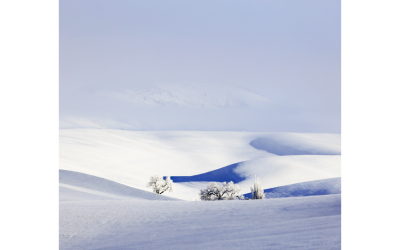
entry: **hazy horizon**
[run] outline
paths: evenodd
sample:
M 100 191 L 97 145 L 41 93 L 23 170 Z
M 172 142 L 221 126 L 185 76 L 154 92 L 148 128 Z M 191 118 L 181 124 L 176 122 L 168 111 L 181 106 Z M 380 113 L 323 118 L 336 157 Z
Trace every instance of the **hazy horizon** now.
M 60 127 L 96 127 L 141 130 L 194 130 L 341 133 L 341 11 L 340 1 L 217 1 L 96 1 L 92 0 L 76 1 L 61 0 L 60 8 Z

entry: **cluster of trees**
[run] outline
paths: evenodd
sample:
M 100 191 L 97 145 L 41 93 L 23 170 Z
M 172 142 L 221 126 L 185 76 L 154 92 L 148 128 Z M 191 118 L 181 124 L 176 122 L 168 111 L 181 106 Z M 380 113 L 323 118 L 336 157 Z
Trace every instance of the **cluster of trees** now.
M 210 182 L 206 188 L 200 190 L 200 199 L 205 201 L 222 200 L 245 200 L 244 196 L 240 194 L 242 189 L 236 184 L 232 182 L 223 182 L 221 185 L 216 182 Z M 173 192 L 173 182 L 168 175 L 164 181 L 162 176 L 157 175 L 151 177 L 148 186 L 153 188 L 154 193 L 161 194 L 167 191 Z M 254 187 L 249 189 L 251 189 L 252 199 L 264 199 L 265 197 L 264 191 L 258 178 L 255 175 Z
M 201 200 L 206 200 L 204 201 L 213 200 L 240 200 L 244 199 L 243 195 L 240 194 L 241 190 L 240 186 L 236 184 L 235 185 L 232 181 L 227 183 L 223 181 L 222 185 L 218 185 L 218 183 L 214 182 L 210 182 L 206 188 L 205 189 L 201 189 L 199 194 Z

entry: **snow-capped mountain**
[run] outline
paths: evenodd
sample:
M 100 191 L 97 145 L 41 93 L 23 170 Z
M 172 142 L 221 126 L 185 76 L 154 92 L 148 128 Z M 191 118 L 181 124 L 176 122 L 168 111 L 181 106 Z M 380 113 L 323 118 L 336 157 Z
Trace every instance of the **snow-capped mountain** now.
M 141 89 L 131 89 L 121 88 L 117 90 L 103 90 L 96 92 L 96 96 L 126 101 L 130 103 L 153 107 L 162 106 L 204 107 L 206 108 L 221 107 L 255 107 L 267 105 L 270 101 L 269 99 L 263 96 L 244 89 L 233 87 L 210 86 L 206 86 L 194 84 L 176 84 L 162 85 L 153 85 L 149 87 Z
M 266 97 L 267 94 L 249 90 L 244 87 L 206 84 L 176 84 L 168 83 L 147 85 L 129 84 L 125 85 L 117 83 L 113 86 L 109 84 L 102 88 L 82 88 L 70 93 L 68 97 L 68 102 L 64 103 L 65 97 L 60 98 L 60 128 L 88 128 L 160 131 L 164 130 L 189 131 L 262 131 L 287 132 L 319 132 L 324 133 L 334 131 L 336 124 L 331 123 L 331 114 L 323 112 L 315 115 L 302 106 L 284 101 L 273 95 Z M 72 97 L 75 102 L 70 102 Z
M 74 95 L 74 104 L 67 107 L 60 101 L 60 128 L 101 128 L 135 130 L 263 130 L 266 111 L 271 111 L 276 103 L 264 96 L 239 87 L 217 85 L 183 84 L 152 84 L 154 85 L 122 87 L 123 86 L 93 89 L 82 89 Z M 247 123 L 252 119 L 254 123 Z M 259 115 L 262 111 L 263 116 Z

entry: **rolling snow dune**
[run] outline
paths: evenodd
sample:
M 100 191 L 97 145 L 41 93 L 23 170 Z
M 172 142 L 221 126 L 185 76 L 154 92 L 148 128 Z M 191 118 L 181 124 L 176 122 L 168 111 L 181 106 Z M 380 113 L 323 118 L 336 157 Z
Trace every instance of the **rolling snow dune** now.
M 271 188 L 315 180 L 340 177 L 340 135 L 281 133 L 232 132 L 165 131 L 161 132 L 153 131 L 134 131 L 91 129 L 60 129 L 60 169 L 74 171 L 99 177 L 131 187 L 143 190 L 150 191 L 146 186 L 151 175 L 173 176 L 175 182 L 175 192 L 162 195 L 181 199 L 192 200 L 198 198 L 199 185 L 194 182 L 220 181 L 228 181 L 232 180 L 242 187 L 243 193 L 247 193 L 252 186 L 255 174 L 263 182 L 263 188 Z M 283 145 L 277 152 L 267 147 L 272 144 L 265 143 L 269 138 L 277 145 Z M 263 142 L 264 147 L 251 145 L 256 140 Z M 319 154 L 325 153 L 328 155 L 309 155 L 313 152 Z M 307 155 L 297 155 L 300 151 Z M 293 150 L 297 150 L 293 156 Z
M 293 156 L 278 156 L 266 157 L 254 160 L 246 161 L 238 165 L 234 171 L 240 176 L 245 177 L 245 180 L 239 183 L 240 186 L 245 187 L 252 187 L 254 183 L 254 177 L 256 174 L 262 183 L 263 188 L 270 188 L 288 185 L 303 182 L 339 177 L 341 176 L 341 155 L 295 155 Z
M 268 189 L 264 189 L 265 197 L 268 198 L 294 197 L 311 196 L 320 195 L 337 194 L 341 194 L 341 178 L 339 177 L 337 178 L 333 178 L 313 181 L 300 183 L 273 188 Z M 243 195 L 248 198 L 251 198 L 251 192 Z
M 216 170 L 201 174 L 192 176 L 172 176 L 171 179 L 177 184 L 193 189 L 191 192 L 187 190 L 184 197 L 188 200 L 190 194 L 194 199 L 199 191 L 199 186 L 206 187 L 208 181 L 221 182 L 227 182 L 232 181 L 237 184 L 242 188 L 242 192 L 247 193 L 253 185 L 255 174 L 260 180 L 264 187 L 270 188 L 289 185 L 297 183 L 337 177 L 341 177 L 340 155 L 336 156 L 330 155 L 325 156 L 321 155 L 298 155 L 294 156 L 270 156 L 261 158 L 254 160 L 246 161 L 230 165 Z M 194 185 L 193 182 L 202 182 L 202 185 Z M 314 193 L 319 193 L 316 189 Z
M 341 249 L 340 135 L 276 133 L 226 132 L 172 132 L 107 130 L 99 129 L 62 129 L 60 133 L 60 169 L 59 174 L 60 206 L 60 249 L 145 249 L 160 248 L 177 250 L 183 249 Z M 255 174 L 261 180 L 268 199 L 204 202 L 186 202 L 177 199 L 196 200 L 200 189 L 206 187 L 209 181 L 233 181 L 241 186 L 243 193 L 247 193 L 253 185 Z M 157 174 L 171 177 L 174 181 L 174 192 L 161 195 L 154 194 L 146 185 L 150 177 Z
M 170 175 L 174 176 L 187 175 L 193 175 L 214 170 L 233 163 L 265 156 L 271 154 L 251 147 L 248 143 L 257 136 L 257 134 L 237 132 L 167 132 L 133 131 L 92 129 L 61 129 L 60 134 L 60 169 L 79 172 L 103 178 L 143 190 L 150 191 L 146 186 L 150 176 L 158 174 L 163 176 Z M 177 184 L 175 192 L 167 195 L 176 195 L 179 199 L 180 188 Z M 194 197 L 187 198 L 191 201 Z
M 141 190 L 117 183 L 106 179 L 71 171 L 59 170 L 60 200 L 83 200 L 92 199 L 96 200 L 101 199 L 130 199 L 153 200 L 178 200 L 178 199 L 160 195 L 150 192 Z
M 260 180 L 264 180 L 271 185 L 275 186 L 274 179 L 276 179 L 280 182 L 290 184 L 300 182 L 304 179 L 311 179 L 315 180 L 329 178 L 329 176 L 338 177 L 340 176 L 340 157 L 324 156 L 296 156 L 278 157 L 271 156 L 263 158 L 237 163 L 215 170 L 206 173 L 190 176 L 171 176 L 171 178 L 175 183 L 194 182 L 229 182 L 240 183 L 248 179 L 253 179 L 255 174 Z
M 72 201 L 60 201 L 60 250 L 73 249 L 175 249 L 318 249 L 341 249 L 341 194 L 329 195 L 260 200 L 199 202 L 171 201 L 108 200 Z
M 264 150 L 270 153 L 282 156 L 289 155 L 341 155 L 341 137 L 334 134 L 309 134 L 287 133 L 283 134 L 281 133 L 279 134 L 271 134 L 263 136 L 251 141 L 250 145 L 257 149 Z

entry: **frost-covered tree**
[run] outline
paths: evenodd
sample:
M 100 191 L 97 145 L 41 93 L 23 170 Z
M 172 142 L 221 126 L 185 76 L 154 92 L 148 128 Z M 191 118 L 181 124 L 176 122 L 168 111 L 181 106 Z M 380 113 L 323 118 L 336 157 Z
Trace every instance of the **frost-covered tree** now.
M 262 188 L 261 183 L 258 178 L 257 179 L 255 175 L 255 177 L 254 188 L 251 188 L 252 198 L 253 199 L 264 199 L 265 197 L 264 190 Z
M 231 182 L 225 184 L 224 182 L 223 184 L 226 192 L 224 198 L 224 199 L 229 200 L 231 200 L 244 199 L 243 195 L 240 194 L 241 190 L 242 189 L 238 186 L 240 185 L 234 184 L 231 180 Z
M 150 181 L 147 186 L 153 188 L 153 192 L 158 193 L 156 194 L 161 194 L 167 191 L 172 192 L 173 192 L 173 182 L 168 175 L 165 181 L 162 177 L 162 176 L 157 175 L 150 177 Z
M 232 181 L 227 183 L 223 181 L 222 186 L 215 182 L 210 182 L 206 188 L 205 189 L 201 189 L 199 194 L 201 200 L 206 200 L 204 201 L 213 200 L 233 200 L 244 199 L 243 195 L 240 194 L 241 190 L 240 186 L 236 184 L 235 185 Z

